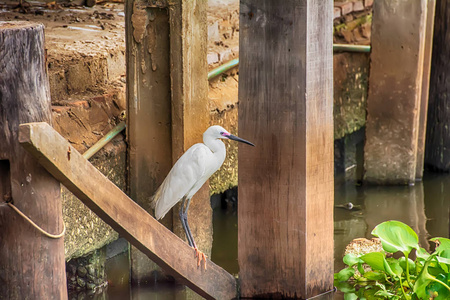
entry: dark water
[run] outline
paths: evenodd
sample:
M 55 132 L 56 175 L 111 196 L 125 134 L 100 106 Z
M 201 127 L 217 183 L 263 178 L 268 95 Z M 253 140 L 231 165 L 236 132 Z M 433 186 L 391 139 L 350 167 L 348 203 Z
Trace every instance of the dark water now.
M 399 220 L 411 226 L 417 232 L 422 247 L 429 248 L 428 238 L 438 236 L 449 238 L 450 175 L 425 174 L 423 181 L 409 187 L 399 186 L 368 187 L 364 186 L 359 187 L 349 183 L 336 187 L 335 194 L 335 230 L 334 234 L 335 244 L 335 270 L 342 268 L 342 255 L 347 244 L 353 239 L 362 237 L 371 238 L 371 231 L 378 224 L 387 220 Z M 161 299 L 192 299 L 193 294 L 186 291 L 183 287 L 171 284 L 164 284 L 156 283 L 143 287 L 129 287 L 128 256 L 124 254 L 115 257 L 108 262 L 107 269 L 109 285 L 105 293 L 92 298 L 99 299 Z M 218 206 L 214 210 L 214 240 L 212 256 L 212 260 L 232 274 L 238 273 L 237 250 L 237 214 L 235 209 L 222 209 Z M 348 210 L 338 206 L 349 202 L 353 203 L 356 209 Z M 340 295 L 335 295 L 334 299 L 341 299 Z

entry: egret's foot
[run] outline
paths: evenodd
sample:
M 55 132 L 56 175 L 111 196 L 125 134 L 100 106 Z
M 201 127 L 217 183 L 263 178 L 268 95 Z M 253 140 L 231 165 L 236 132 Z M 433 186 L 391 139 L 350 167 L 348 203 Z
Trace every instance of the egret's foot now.
M 200 267 L 202 261 L 204 262 L 203 265 L 205 270 L 207 270 L 206 261 L 207 256 L 196 247 L 194 248 L 195 254 L 195 258 L 197 258 L 197 267 Z

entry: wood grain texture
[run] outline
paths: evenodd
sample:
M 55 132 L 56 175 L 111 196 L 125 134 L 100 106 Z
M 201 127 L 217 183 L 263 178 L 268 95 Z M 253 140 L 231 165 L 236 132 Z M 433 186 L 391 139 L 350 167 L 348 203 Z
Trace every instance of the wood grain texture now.
M 169 17 L 167 8 L 148 8 L 146 1 L 134 0 L 136 1 L 127 1 L 126 25 L 127 83 L 127 117 L 128 169 L 128 195 L 147 211 L 151 213 L 150 199 L 172 167 L 171 103 L 170 99 L 171 95 L 170 66 Z M 155 271 L 156 266 L 147 256 L 132 248 L 131 253 L 131 278 L 133 283 L 153 282 L 156 275 L 160 281 L 163 275 Z M 172 229 L 172 215 L 170 212 L 162 222 L 167 228 Z
M 450 23 L 450 3 L 447 1 L 436 1 L 436 15 L 435 19 L 431 69 L 430 80 L 430 88 L 426 137 L 425 160 L 425 164 L 428 168 L 446 172 L 450 171 L 450 107 L 448 104 L 450 92 L 450 61 L 447 54 L 450 53 L 450 30 L 448 30 Z
M 404 0 L 399 1 L 383 0 L 374 1 L 373 10 L 371 65 L 369 79 L 370 84 L 368 94 L 367 106 L 366 139 L 364 151 L 365 175 L 364 180 L 369 183 L 382 184 L 409 184 L 414 183 L 416 174 L 420 103 L 422 86 L 425 28 L 427 0 L 413 1 Z
M 332 105 L 333 101 L 332 84 L 332 1 L 280 1 L 241 0 L 240 13 L 240 42 L 239 135 L 255 143 L 255 148 L 239 147 L 239 205 L 238 209 L 239 235 L 239 256 L 241 297 L 307 298 L 332 289 L 333 285 L 333 124 Z
M 172 95 L 172 156 L 174 162 L 191 146 L 202 141 L 203 132 L 210 126 L 210 115 L 208 97 L 208 85 L 207 74 L 208 70 L 207 59 L 207 14 L 208 0 L 172 0 L 170 6 L 170 52 Z M 200 250 L 209 255 L 211 254 L 212 242 L 212 210 L 211 205 L 208 182 L 193 196 L 188 212 L 189 223 L 195 240 Z M 173 218 L 173 228 L 175 233 L 184 238 L 184 233 L 179 218 Z M 174 209 L 179 211 L 179 203 Z
M 234 277 L 208 259 L 208 269 L 198 268 L 193 249 L 156 220 L 112 183 L 99 171 L 79 154 L 75 149 L 71 148 L 71 159 L 68 160 L 66 153 L 70 144 L 46 123 L 21 124 L 20 129 L 19 142 L 57 179 L 62 183 L 85 204 L 121 235 L 181 283 L 186 285 L 206 299 L 232 299 L 236 297 L 236 283 Z
M 5 200 L 11 200 L 16 207 L 47 232 L 58 235 L 63 229 L 62 210 L 60 196 L 60 184 L 28 153 L 20 146 L 17 139 L 20 123 L 42 121 L 51 123 L 49 83 L 46 71 L 44 43 L 44 25 L 26 22 L 0 22 L 0 170 L 0 299 L 66 299 L 67 295 L 63 238 L 53 239 L 46 237 L 5 204 Z
M 432 53 L 433 37 L 435 13 L 436 1 L 434 0 L 427 0 L 427 9 L 426 24 L 424 46 L 424 58 L 423 67 L 422 84 L 420 104 L 419 126 L 418 139 L 417 152 L 416 173 L 415 178 L 421 180 L 423 176 L 424 166 L 425 147 L 428 106 L 429 93 L 430 89 L 430 83 L 431 63 Z

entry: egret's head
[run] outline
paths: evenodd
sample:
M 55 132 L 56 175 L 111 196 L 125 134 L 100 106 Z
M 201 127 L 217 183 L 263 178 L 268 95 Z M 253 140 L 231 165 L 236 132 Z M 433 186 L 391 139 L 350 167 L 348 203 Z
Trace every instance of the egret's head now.
M 217 139 L 228 139 L 248 144 L 249 145 L 254 146 L 254 144 L 238 137 L 231 134 L 226 130 L 222 127 L 218 125 L 215 125 L 208 128 L 203 135 L 204 139 L 207 137 Z

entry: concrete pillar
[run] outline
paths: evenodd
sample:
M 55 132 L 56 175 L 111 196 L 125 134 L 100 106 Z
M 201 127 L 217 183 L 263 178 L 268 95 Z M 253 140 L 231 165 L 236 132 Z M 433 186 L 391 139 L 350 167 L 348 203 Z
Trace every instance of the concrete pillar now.
M 427 0 L 416 1 L 402 0 L 398 1 L 384 0 L 376 0 L 373 7 L 372 42 L 371 65 L 369 80 L 369 89 L 367 105 L 366 139 L 365 150 L 365 182 L 380 184 L 414 184 L 416 173 L 420 103 L 422 86 L 425 25 L 427 6 Z

